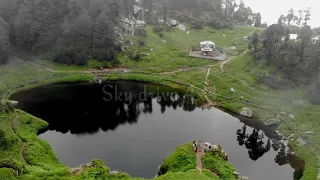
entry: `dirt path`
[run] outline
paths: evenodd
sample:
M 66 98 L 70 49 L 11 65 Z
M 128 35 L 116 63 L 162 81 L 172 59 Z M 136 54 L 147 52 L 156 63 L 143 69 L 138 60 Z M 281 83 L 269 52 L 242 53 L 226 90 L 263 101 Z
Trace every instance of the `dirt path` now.
M 80 73 L 87 74 L 104 73 L 121 72 L 128 72 L 131 71 L 127 68 L 108 68 L 100 70 L 82 70 L 78 71 L 62 70 L 55 70 L 44 65 L 38 63 L 32 62 L 27 62 L 30 64 L 44 69 L 50 72 L 61 73 L 67 72 L 70 73 Z
M 11 127 L 13 132 L 14 132 L 15 135 L 17 135 L 17 137 L 21 139 L 23 143 L 21 148 L 20 150 L 20 154 L 21 158 L 24 162 L 28 164 L 28 163 L 25 159 L 23 154 L 24 150 L 26 144 L 25 141 L 23 141 L 17 133 L 15 127 L 16 124 L 19 118 L 19 115 L 18 115 L 13 119 Z
M 198 169 L 201 173 L 203 168 L 202 159 L 205 154 L 206 153 L 202 150 L 198 150 L 196 154 L 196 169 Z
M 209 93 L 211 93 L 209 81 L 208 81 L 210 74 L 211 68 L 215 65 L 210 65 L 208 68 L 205 81 L 204 84 L 205 82 L 204 93 L 205 91 L 205 96 L 207 103 L 207 104 L 202 107 L 205 108 L 209 108 L 216 105 L 216 103 L 211 100 L 210 99 L 208 96 Z

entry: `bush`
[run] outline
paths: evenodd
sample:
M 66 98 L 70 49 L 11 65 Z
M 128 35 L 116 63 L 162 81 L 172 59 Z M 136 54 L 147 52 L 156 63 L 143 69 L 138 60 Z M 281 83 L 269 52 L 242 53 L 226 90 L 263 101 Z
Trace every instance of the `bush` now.
M 157 34 L 161 37 L 163 37 L 162 31 L 164 31 L 164 28 L 161 26 L 155 26 L 153 27 L 153 31 L 156 35 Z
M 148 37 L 147 32 L 145 29 L 141 28 L 135 30 L 135 35 L 142 37 Z
M 143 40 L 139 40 L 139 45 L 141 46 L 145 46 L 145 41 Z
M 7 63 L 9 59 L 8 53 L 7 52 L 2 50 L 1 48 L 0 51 L 0 65 L 3 65 Z
M 203 23 L 199 20 L 195 20 L 191 22 L 191 28 L 194 29 L 203 29 Z
M 70 49 L 63 50 L 57 53 L 54 58 L 53 61 L 61 64 L 74 65 L 87 65 L 87 56 L 85 55 L 85 51 L 84 51 L 80 49 L 68 48 Z

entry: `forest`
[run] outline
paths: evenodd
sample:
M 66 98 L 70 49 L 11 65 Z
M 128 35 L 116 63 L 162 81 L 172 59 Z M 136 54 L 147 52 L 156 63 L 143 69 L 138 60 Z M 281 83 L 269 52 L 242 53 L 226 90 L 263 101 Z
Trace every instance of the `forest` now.
M 110 62 L 114 65 L 121 63 L 117 58 L 122 43 L 117 38 L 115 31 L 119 24 L 120 18 L 120 14 L 126 17 L 131 17 L 134 10 L 134 4 L 138 4 L 133 0 L 58 0 L 54 1 L 46 0 L 2 0 L 0 3 L 0 64 L 5 64 L 8 60 L 9 55 L 16 55 L 20 53 L 26 53 L 34 55 L 41 55 L 46 54 L 47 57 L 55 62 L 65 64 L 86 65 L 89 58 Z M 261 17 L 260 13 L 254 14 L 250 7 L 246 7 L 242 0 L 238 6 L 235 0 L 229 0 L 225 1 L 219 0 L 212 1 L 208 0 L 201 0 L 195 1 L 187 0 L 153 0 L 143 1 L 139 1 L 140 5 L 147 9 L 146 22 L 154 22 L 157 16 L 163 16 L 165 21 L 169 15 L 181 21 L 187 21 L 191 20 L 194 28 L 202 28 L 204 24 L 216 29 L 232 28 L 233 23 L 261 26 Z M 207 12 L 208 18 L 203 18 L 201 12 Z

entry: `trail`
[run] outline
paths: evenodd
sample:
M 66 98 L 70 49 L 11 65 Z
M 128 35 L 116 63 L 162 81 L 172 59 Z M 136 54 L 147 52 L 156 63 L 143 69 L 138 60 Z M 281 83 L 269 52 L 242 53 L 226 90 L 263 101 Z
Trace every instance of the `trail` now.
M 204 69 L 205 67 L 206 66 L 202 67 L 193 67 L 189 68 L 181 69 L 174 71 L 169 71 L 158 73 L 156 74 L 164 75 L 171 74 L 175 74 L 176 73 L 188 71 L 196 69 Z
M 19 118 L 19 115 L 17 115 L 13 120 L 11 126 L 13 132 L 18 138 L 22 140 L 23 143 L 21 148 L 20 151 L 20 155 L 22 160 L 27 164 L 29 163 L 25 160 L 25 159 L 23 155 L 24 149 L 26 144 L 24 140 L 23 141 L 17 133 L 15 129 L 15 126 Z
M 205 85 L 204 89 L 206 101 L 207 101 L 207 105 L 204 105 L 203 109 L 204 108 L 209 108 L 216 105 L 216 103 L 209 99 L 211 98 L 208 97 L 208 93 L 212 92 L 210 90 L 210 86 L 208 81 L 210 74 L 211 68 L 215 65 L 210 65 L 208 68 L 205 81 L 204 83 Z

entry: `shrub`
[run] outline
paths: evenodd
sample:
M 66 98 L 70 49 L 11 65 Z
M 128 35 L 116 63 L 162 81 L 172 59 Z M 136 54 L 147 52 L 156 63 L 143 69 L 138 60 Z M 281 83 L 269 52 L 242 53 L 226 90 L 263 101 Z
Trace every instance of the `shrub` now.
M 3 65 L 7 63 L 9 58 L 9 57 L 7 52 L 2 50 L 1 48 L 0 51 L 0 65 Z
M 195 20 L 191 22 L 191 28 L 194 29 L 203 29 L 203 23 L 199 20 Z
M 54 58 L 53 61 L 61 64 L 73 65 L 87 65 L 87 58 L 84 51 L 80 49 L 70 48 L 69 49 L 63 50 L 57 53 Z
M 145 46 L 145 41 L 143 40 L 139 40 L 139 45 L 141 46 Z
M 157 34 L 161 37 L 163 37 L 162 31 L 164 31 L 164 28 L 161 26 L 155 26 L 153 27 L 153 31 L 156 35 Z
M 135 31 L 135 35 L 142 37 L 148 37 L 146 30 L 142 28 L 137 29 Z

